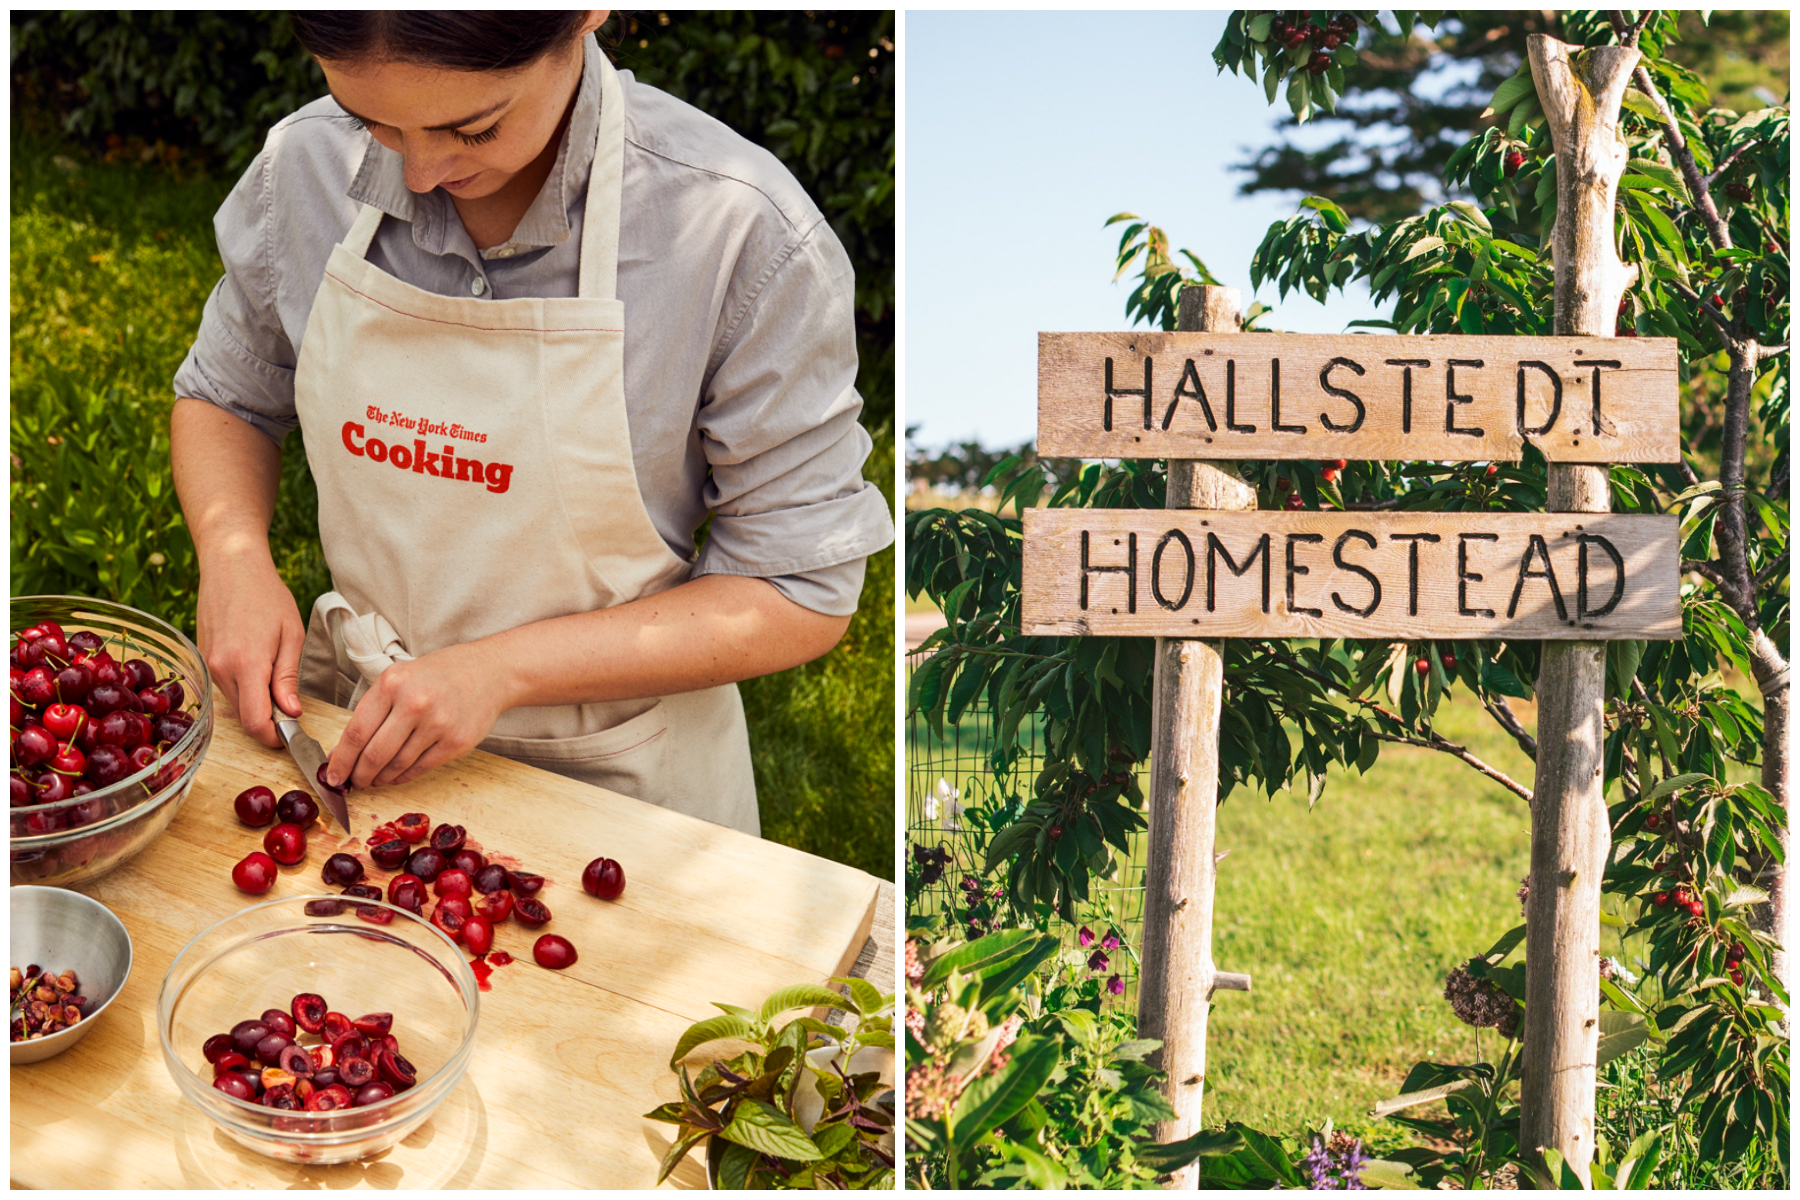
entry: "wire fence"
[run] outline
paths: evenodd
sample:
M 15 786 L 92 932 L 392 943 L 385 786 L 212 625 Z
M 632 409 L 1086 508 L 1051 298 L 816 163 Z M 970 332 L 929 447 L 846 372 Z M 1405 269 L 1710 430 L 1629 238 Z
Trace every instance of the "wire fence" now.
M 983 811 L 1030 798 L 1030 789 L 1043 764 L 1041 720 L 1034 713 L 1019 728 L 1025 750 L 1008 776 L 996 777 L 989 759 L 995 743 L 987 712 L 974 710 L 954 725 L 946 724 L 940 739 L 917 713 L 907 718 L 906 832 L 910 875 L 918 852 L 947 851 L 950 858 L 935 881 L 908 888 L 908 914 L 933 915 L 948 911 L 967 935 L 986 932 L 986 914 L 1004 909 L 1004 867 L 997 868 L 994 878 L 983 877 Z M 1106 965 L 1090 971 L 1104 982 L 1116 973 L 1123 988 L 1123 1003 L 1135 1006 L 1143 907 L 1144 833 L 1131 837 L 1129 854 L 1121 857 L 1112 879 L 1094 879 L 1088 902 L 1077 906 L 1074 927 L 1056 920 L 1047 931 L 1060 936 L 1068 963 L 1086 963 L 1098 951 L 1106 956 Z M 909 675 L 927 656 L 909 652 L 906 663 Z M 1117 949 L 1107 950 L 1101 944 L 1110 932 L 1121 940 Z M 1081 945 L 1083 927 L 1093 932 L 1092 943 Z

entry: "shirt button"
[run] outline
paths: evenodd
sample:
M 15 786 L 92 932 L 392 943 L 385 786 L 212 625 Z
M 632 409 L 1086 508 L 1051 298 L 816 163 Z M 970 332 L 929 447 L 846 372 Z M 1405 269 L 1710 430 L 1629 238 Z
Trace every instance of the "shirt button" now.
M 512 247 L 508 246 L 496 250 L 494 256 L 502 259 L 511 257 L 515 252 Z
M 484 279 L 480 277 L 476 277 L 470 285 L 472 294 L 479 297 L 486 291 L 486 283 Z

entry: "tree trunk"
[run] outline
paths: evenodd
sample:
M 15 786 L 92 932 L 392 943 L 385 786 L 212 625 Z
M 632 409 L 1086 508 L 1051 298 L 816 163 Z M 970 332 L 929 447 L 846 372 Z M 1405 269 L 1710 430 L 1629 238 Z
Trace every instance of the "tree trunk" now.
M 1159 1143 L 1186 1139 L 1201 1128 L 1209 995 L 1215 984 L 1212 942 L 1219 731 L 1223 681 L 1223 642 L 1158 638 L 1153 689 L 1152 765 L 1139 1000 L 1139 1036 L 1163 1041 L 1155 1062 L 1167 1073 L 1166 1094 L 1177 1116 L 1156 1126 Z M 1233 464 L 1170 460 L 1166 508 L 1255 509 L 1256 491 L 1239 477 Z M 1182 289 L 1179 326 L 1184 330 L 1237 331 L 1239 301 L 1236 289 L 1192 286 Z M 1199 1169 L 1192 1164 L 1172 1174 L 1170 1188 L 1196 1189 Z
M 1540 1152 L 1553 1147 L 1587 1185 L 1594 1151 L 1595 1078 L 1599 1032 L 1598 958 L 1601 884 L 1611 843 L 1603 774 L 1606 657 L 1605 642 L 1543 643 L 1540 656 L 1538 754 L 1532 799 L 1531 889 L 1527 901 L 1527 998 L 1523 1035 L 1520 1145 L 1544 1176 Z M 1542 34 L 1528 38 L 1531 69 L 1556 150 L 1558 206 L 1552 242 L 1555 277 L 1555 334 L 1611 336 L 1619 302 L 1636 273 L 1618 260 L 1613 240 L 1616 190 L 1628 153 L 1617 128 L 1620 101 L 1640 54 L 1634 49 L 1604 46 L 1581 51 Z M 1605 466 L 1553 465 L 1549 469 L 1548 509 L 1567 512 L 1608 512 L 1611 506 Z

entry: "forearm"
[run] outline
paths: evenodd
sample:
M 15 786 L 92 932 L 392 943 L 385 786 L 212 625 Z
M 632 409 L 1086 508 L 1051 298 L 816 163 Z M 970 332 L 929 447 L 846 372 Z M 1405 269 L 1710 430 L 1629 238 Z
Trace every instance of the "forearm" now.
M 821 656 L 837 644 L 851 618 L 821 614 L 790 601 L 764 579 L 709 574 L 653 596 L 606 609 L 535 622 L 483 639 L 472 646 L 489 660 L 506 707 L 572 704 L 667 695 L 736 682 L 787 669 Z
M 274 570 L 267 537 L 279 487 L 280 448 L 248 423 L 203 400 L 178 398 L 171 415 L 171 461 L 174 483 L 203 573 L 227 560 L 266 560 Z

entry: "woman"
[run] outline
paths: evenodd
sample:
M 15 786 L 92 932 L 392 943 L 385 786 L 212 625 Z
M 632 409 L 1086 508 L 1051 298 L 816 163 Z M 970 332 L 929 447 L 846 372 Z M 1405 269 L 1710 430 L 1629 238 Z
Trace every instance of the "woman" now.
M 858 475 L 871 443 L 858 425 L 849 261 L 817 210 L 776 160 L 697 111 L 612 69 L 592 36 L 608 15 L 600 13 L 295 13 L 295 31 L 323 69 L 332 94 L 280 122 L 214 222 L 226 270 L 177 379 L 171 443 L 176 484 L 201 562 L 198 639 L 215 679 L 249 734 L 276 747 L 269 699 L 297 714 L 302 693 L 356 708 L 326 767 L 329 781 L 364 787 L 406 782 L 476 746 L 749 832 L 759 829 L 747 737 L 735 682 L 809 661 L 837 643 L 857 602 L 865 556 L 892 542 L 892 519 L 880 494 Z M 303 427 L 333 587 L 305 624 L 272 563 L 267 534 L 279 480 L 280 438 Z M 710 516 L 704 551 L 694 554 L 694 531 Z

